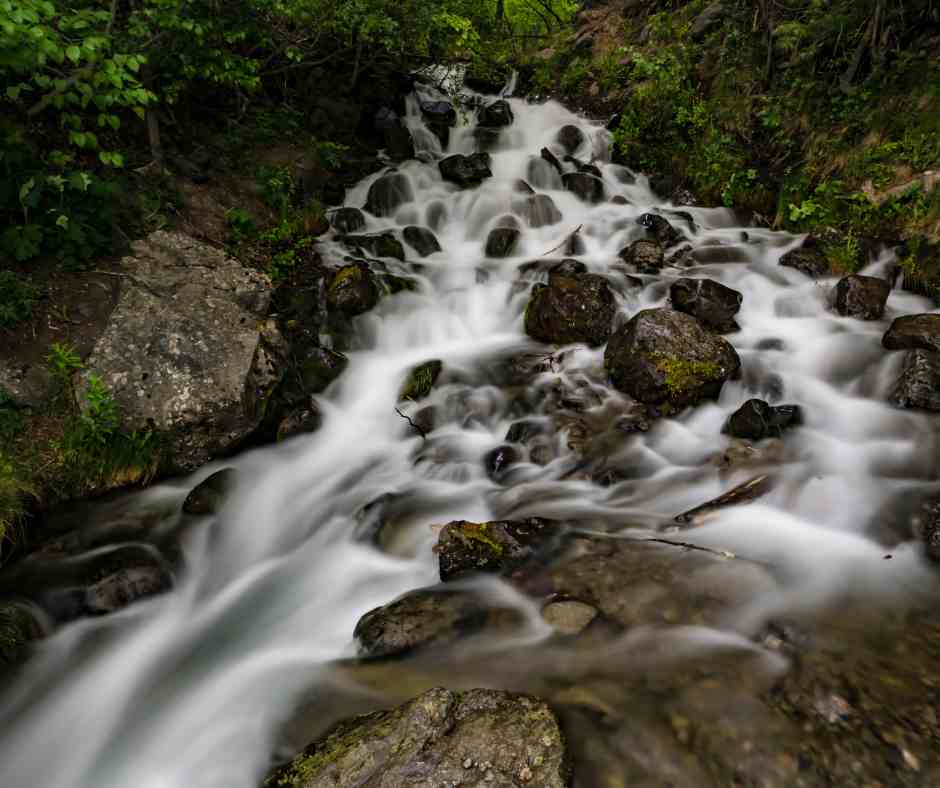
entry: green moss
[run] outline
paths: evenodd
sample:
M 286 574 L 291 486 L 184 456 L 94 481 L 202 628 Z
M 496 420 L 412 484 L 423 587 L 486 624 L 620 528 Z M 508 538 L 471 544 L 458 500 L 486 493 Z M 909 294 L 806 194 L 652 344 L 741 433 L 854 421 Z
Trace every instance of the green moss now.
M 467 541 L 477 543 L 492 551 L 495 557 L 500 557 L 504 551 L 504 547 L 491 534 L 491 527 L 489 523 L 474 523 L 466 521 L 451 527 L 459 537 Z
M 399 395 L 399 399 L 416 401 L 428 396 L 442 370 L 442 362 L 438 360 L 432 360 L 414 367 L 411 371 Z
M 344 283 L 363 279 L 364 272 L 360 266 L 356 264 L 351 264 L 342 267 L 337 271 L 332 280 L 329 289 L 331 293 L 337 293 L 344 285 Z
M 677 399 L 691 390 L 720 377 L 721 369 L 719 365 L 713 362 L 705 362 L 676 358 L 658 354 L 651 357 L 657 369 L 663 373 L 665 385 L 672 399 Z
M 17 537 L 25 521 L 26 512 L 25 505 L 28 496 L 35 492 L 32 484 L 10 457 L 0 451 L 0 561 L 2 561 L 5 543 L 10 542 L 14 544 L 18 541 Z

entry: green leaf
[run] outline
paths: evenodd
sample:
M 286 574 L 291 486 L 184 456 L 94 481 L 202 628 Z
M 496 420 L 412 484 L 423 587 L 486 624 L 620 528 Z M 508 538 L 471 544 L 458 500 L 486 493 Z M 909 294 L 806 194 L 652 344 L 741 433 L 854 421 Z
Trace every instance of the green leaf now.
M 72 62 L 77 64 L 81 58 L 81 49 L 75 45 L 71 45 L 66 50 L 66 55 Z

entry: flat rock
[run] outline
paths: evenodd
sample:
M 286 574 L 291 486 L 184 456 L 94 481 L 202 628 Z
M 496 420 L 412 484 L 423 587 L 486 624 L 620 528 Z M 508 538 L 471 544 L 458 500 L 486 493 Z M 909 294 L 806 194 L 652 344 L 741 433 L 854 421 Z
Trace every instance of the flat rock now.
M 441 580 L 446 582 L 467 574 L 478 572 L 502 572 L 510 570 L 551 545 L 562 531 L 560 522 L 541 518 L 532 517 L 520 520 L 477 523 L 466 521 L 454 521 L 443 527 L 434 550 L 438 554 Z
M 883 318 L 886 302 L 891 290 L 891 286 L 886 280 L 876 277 L 853 274 L 845 277 L 838 282 L 833 293 L 833 306 L 840 315 L 865 320 L 877 320 Z
M 507 788 L 528 785 L 544 788 L 565 788 L 568 784 L 564 741 L 555 716 L 545 703 L 531 696 L 481 689 L 458 692 L 435 688 L 393 710 L 377 712 L 342 722 L 323 738 L 307 747 L 296 759 L 270 776 L 265 784 L 287 788 L 352 788 L 356 787 L 399 788 L 406 786 L 463 786 L 467 788 Z
M 940 314 L 919 314 L 899 317 L 895 319 L 883 338 L 882 343 L 885 348 L 892 350 L 908 350 L 919 349 L 931 351 L 940 351 Z
M 81 403 L 92 376 L 98 376 L 114 397 L 126 430 L 154 430 L 160 435 L 168 462 L 178 470 L 192 469 L 235 446 L 260 424 L 265 399 L 283 373 L 279 363 L 284 343 L 276 328 L 265 319 L 273 290 L 267 277 L 242 265 L 219 250 L 181 234 L 159 231 L 133 244 L 133 255 L 121 261 L 126 274 L 117 306 L 82 371 L 76 375 L 76 390 Z
M 740 368 L 740 360 L 734 348 L 724 339 L 710 332 L 696 319 L 683 313 L 667 309 L 650 309 L 639 312 L 610 338 L 605 353 L 605 366 L 615 387 L 647 405 L 683 407 L 704 399 L 717 397 L 725 381 L 737 374 Z

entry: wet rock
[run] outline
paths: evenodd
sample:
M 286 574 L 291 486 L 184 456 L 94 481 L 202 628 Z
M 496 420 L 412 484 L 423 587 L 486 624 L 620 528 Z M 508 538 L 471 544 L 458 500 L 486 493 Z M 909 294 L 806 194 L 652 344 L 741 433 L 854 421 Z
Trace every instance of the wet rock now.
M 370 253 L 373 257 L 387 257 L 403 261 L 405 258 L 404 249 L 401 243 L 391 231 L 368 235 L 355 235 L 345 236 L 339 239 L 345 244 L 353 248 Z
M 637 314 L 611 337 L 605 352 L 605 366 L 615 387 L 646 404 L 676 408 L 693 404 L 700 400 L 717 397 L 725 381 L 738 373 L 741 362 L 733 347 L 724 339 L 710 332 L 691 316 L 670 309 L 648 309 Z
M 638 217 L 636 222 L 646 230 L 647 234 L 656 240 L 665 247 L 671 246 L 681 241 L 683 237 L 681 233 L 674 227 L 663 217 L 657 214 L 647 213 Z
M 630 204 L 626 197 L 622 195 L 614 195 L 610 200 L 611 204 L 625 206 Z
M 489 478 L 498 482 L 509 468 L 517 463 L 521 460 L 521 456 L 518 450 L 512 446 L 504 445 L 487 452 L 483 459 L 484 468 Z
M 525 419 L 513 423 L 507 431 L 505 438 L 506 442 L 524 444 L 533 438 L 542 434 L 546 431 L 546 427 L 542 421 L 535 419 Z
M 365 263 L 357 262 L 341 267 L 334 275 L 327 289 L 327 304 L 329 308 L 350 316 L 361 314 L 373 308 L 379 301 L 379 287 L 374 275 Z
M 936 562 L 940 562 L 940 498 L 933 498 L 921 504 L 921 514 L 918 532 L 923 542 L 925 555 L 930 559 Z
M 425 257 L 431 254 L 441 251 L 441 247 L 435 235 L 427 228 L 415 226 L 406 226 L 403 231 L 403 239 L 417 252 L 420 257 Z
M 582 262 L 575 259 L 565 259 L 552 265 L 549 269 L 550 278 L 555 275 L 572 277 L 587 273 L 587 266 Z
M 400 392 L 399 399 L 417 401 L 426 397 L 431 391 L 443 368 L 441 360 L 432 360 L 418 365 L 411 370 Z
M 584 254 L 587 249 L 586 245 L 578 229 L 567 236 L 561 250 L 564 255 L 576 256 Z
M 681 523 L 691 523 L 698 517 L 722 509 L 754 501 L 771 491 L 773 485 L 770 475 L 761 475 L 748 480 L 727 492 L 713 499 L 675 517 L 675 521 Z
M 525 332 L 538 341 L 554 344 L 565 344 L 583 342 L 591 346 L 601 345 L 610 337 L 616 306 L 614 295 L 607 281 L 601 276 L 588 274 L 574 275 L 558 273 L 551 275 L 548 285 L 535 285 L 525 315 Z
M 301 385 L 304 394 L 317 394 L 325 390 L 345 369 L 348 364 L 348 358 L 343 354 L 324 347 L 316 347 L 309 350 L 298 365 Z
M 858 275 L 850 275 L 840 280 L 834 290 L 833 306 L 840 315 L 865 320 L 877 320 L 883 317 L 886 302 L 891 290 L 890 284 L 882 278 Z
M 0 403 L 6 402 L 15 408 L 26 408 L 39 409 L 51 401 L 57 391 L 57 385 L 46 363 L 16 364 L 0 358 Z
M 584 134 L 578 127 L 569 124 L 564 126 L 560 129 L 556 138 L 558 142 L 565 150 L 568 154 L 572 154 L 582 145 L 585 140 Z
M 362 211 L 357 208 L 351 207 L 344 207 L 337 210 L 331 214 L 331 226 L 339 233 L 345 235 L 355 233 L 364 228 L 366 224 L 365 217 Z
M 441 588 L 429 588 L 410 592 L 393 602 L 366 613 L 355 626 L 354 635 L 361 656 L 374 658 L 401 655 L 420 648 L 448 645 L 481 629 L 487 622 L 490 611 L 482 599 L 475 593 Z
M 884 347 L 890 350 L 908 350 L 919 349 L 936 352 L 940 350 L 940 314 L 919 314 L 903 316 L 895 319 L 883 338 L 882 343 Z
M 472 132 L 475 144 L 475 152 L 489 152 L 497 148 L 503 131 L 499 128 L 495 128 L 480 126 L 476 126 Z
M 480 109 L 478 116 L 478 122 L 480 126 L 493 127 L 502 127 L 512 125 L 514 118 L 509 102 L 503 99 L 500 99 Z
M 779 437 L 785 429 L 801 426 L 803 422 L 801 408 L 796 405 L 788 405 L 772 406 L 760 399 L 750 399 L 729 417 L 721 432 L 733 437 L 756 441 L 771 437 Z
M 527 198 L 521 212 L 529 226 L 535 228 L 556 224 L 562 219 L 562 215 L 550 196 L 543 194 L 535 194 Z
M 122 415 L 122 426 L 129 431 L 156 431 L 166 459 L 175 470 L 190 470 L 233 447 L 259 426 L 265 401 L 283 374 L 283 339 L 273 322 L 266 319 L 273 289 L 267 277 L 226 256 L 224 252 L 181 234 L 159 231 L 133 244 L 133 254 L 120 261 L 124 272 L 119 300 L 93 350 L 75 380 L 77 399 L 87 408 L 86 394 L 92 377 L 97 377 L 109 390 Z
M 441 141 L 444 148 L 448 146 L 450 129 L 454 126 L 457 118 L 456 111 L 450 102 L 444 101 L 428 101 L 420 103 L 423 117 L 427 126 Z
M 293 409 L 282 419 L 278 425 L 276 436 L 276 441 L 282 441 L 299 434 L 305 434 L 317 431 L 322 424 L 322 414 L 315 401 L 311 399 L 307 404 Z
M 389 172 L 373 182 L 369 189 L 364 209 L 376 216 L 390 216 L 402 205 L 413 200 L 413 194 L 409 180 L 405 175 L 397 172 Z
M 663 246 L 656 240 L 640 239 L 633 242 L 619 252 L 619 257 L 629 264 L 634 266 L 639 273 L 656 274 L 665 266 L 665 260 Z
M 709 328 L 720 333 L 738 331 L 739 327 L 733 317 L 739 311 L 743 297 L 739 292 L 710 279 L 697 279 L 683 278 L 675 281 L 670 287 L 670 299 L 674 309 L 692 315 Z
M 294 788 L 352 788 L 356 786 L 492 786 L 499 788 L 528 785 L 544 788 L 565 788 L 568 783 L 564 743 L 557 721 L 548 706 L 534 697 L 481 689 L 459 692 L 434 688 L 394 710 L 373 713 L 341 723 L 325 737 L 307 747 L 295 760 L 270 776 L 265 784 Z
M 911 351 L 906 355 L 901 373 L 891 396 L 891 403 L 900 408 L 925 410 L 936 412 L 940 411 L 940 353 L 919 349 Z
M 187 514 L 196 515 L 216 514 L 222 507 L 227 497 L 237 484 L 238 474 L 234 468 L 224 468 L 213 473 L 197 485 L 187 496 L 182 506 L 182 511 Z
M 566 173 L 562 175 L 563 184 L 565 189 L 573 193 L 584 201 L 591 203 L 598 203 L 603 201 L 604 197 L 604 185 L 602 180 L 592 175 L 585 173 L 577 172 L 575 173 Z
M 558 633 L 564 635 L 576 635 L 583 631 L 598 615 L 598 611 L 594 606 L 575 600 L 563 600 L 549 603 L 542 610 L 542 618 Z
M 170 591 L 172 584 L 172 577 L 164 565 L 156 560 L 120 568 L 87 587 L 84 593 L 84 615 L 104 615 L 115 612 L 137 601 Z
M 439 169 L 444 180 L 455 183 L 464 188 L 478 185 L 487 178 L 492 177 L 492 173 L 490 169 L 490 157 L 488 153 L 475 153 L 468 156 L 460 154 L 456 154 L 441 160 L 438 164 Z
M 497 227 L 492 230 L 488 234 L 484 250 L 487 257 L 496 258 L 504 258 L 512 255 L 520 237 L 520 230 L 510 227 Z
M 542 518 L 527 518 L 522 520 L 475 523 L 467 521 L 454 521 L 443 527 L 434 550 L 438 554 L 441 581 L 446 582 L 467 574 L 477 572 L 506 572 L 546 549 L 550 548 L 561 534 L 560 523 Z
M 670 201 L 676 205 L 687 205 L 694 206 L 699 204 L 697 198 L 672 175 L 662 175 L 658 176 L 651 176 L 649 182 L 651 190 L 662 199 Z
M 540 151 L 541 158 L 546 162 L 560 175 L 564 174 L 564 169 L 561 163 L 553 153 L 547 148 L 542 148 Z

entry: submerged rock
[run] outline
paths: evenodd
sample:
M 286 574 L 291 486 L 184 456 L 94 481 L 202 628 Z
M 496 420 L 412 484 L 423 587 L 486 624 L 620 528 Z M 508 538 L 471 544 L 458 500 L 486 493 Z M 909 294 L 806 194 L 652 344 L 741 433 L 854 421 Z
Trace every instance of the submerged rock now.
M 115 612 L 137 601 L 169 591 L 173 583 L 172 576 L 163 563 L 157 560 L 138 562 L 118 568 L 87 587 L 84 592 L 84 615 L 103 615 Z
M 322 423 L 322 414 L 315 401 L 311 398 L 307 404 L 294 408 L 282 419 L 278 425 L 276 436 L 276 441 L 282 441 L 299 434 L 305 434 L 317 431 Z
M 333 212 L 330 219 L 332 227 L 339 233 L 344 235 L 355 233 L 364 228 L 366 224 L 365 216 L 360 209 L 353 207 L 343 207 Z
M 417 252 L 420 257 L 425 257 L 437 252 L 441 251 L 441 247 L 436 237 L 432 231 L 426 228 L 417 226 L 406 226 L 403 231 L 403 239 Z
M 865 320 L 877 320 L 883 317 L 887 299 L 890 293 L 891 287 L 887 281 L 881 278 L 854 274 L 845 277 L 839 281 L 835 287 L 833 295 L 833 306 L 840 315 Z
M 496 448 L 486 453 L 483 460 L 484 467 L 488 476 L 495 481 L 499 481 L 510 467 L 521 460 L 521 454 L 512 446 L 504 445 Z
M 635 241 L 620 251 L 618 256 L 627 263 L 634 266 L 639 273 L 654 274 L 659 272 L 665 265 L 665 259 L 663 247 L 657 240 L 640 239 Z
M 582 131 L 576 126 L 569 124 L 564 126 L 560 129 L 556 138 L 558 142 L 565 150 L 568 154 L 572 154 L 583 144 L 585 137 Z
M 166 460 L 177 470 L 193 469 L 235 446 L 260 424 L 266 399 L 283 374 L 282 360 L 283 340 L 275 326 L 266 319 L 273 289 L 267 277 L 243 266 L 219 250 L 181 234 L 159 231 L 133 244 L 133 254 L 121 260 L 124 272 L 119 300 L 83 369 L 75 376 L 78 400 L 87 408 L 85 394 L 94 376 L 108 388 L 122 415 L 123 427 L 129 431 L 155 431 L 160 437 Z
M 434 550 L 439 556 L 440 579 L 446 582 L 467 574 L 477 572 L 507 572 L 552 545 L 561 534 L 560 522 L 535 517 L 512 521 L 494 521 L 483 523 L 475 523 L 467 521 L 454 521 L 443 527 Z
M 503 99 L 500 99 L 480 109 L 478 113 L 478 121 L 480 126 L 489 127 L 502 127 L 512 125 L 514 118 L 509 102 Z
M 581 199 L 590 203 L 601 203 L 604 198 L 604 185 L 601 179 L 587 173 L 577 172 L 573 173 L 564 173 L 561 178 L 565 189 L 575 194 Z
M 940 314 L 919 314 L 903 316 L 895 319 L 883 338 L 882 343 L 885 348 L 892 350 L 908 350 L 919 349 L 936 352 L 940 350 Z
M 638 217 L 636 222 L 646 230 L 647 234 L 653 238 L 665 247 L 671 246 L 681 241 L 683 237 L 681 233 L 674 227 L 663 217 L 657 214 L 649 213 L 645 213 Z
M 446 588 L 428 588 L 410 592 L 388 604 L 369 611 L 358 622 L 353 633 L 358 645 L 360 655 L 372 658 L 402 655 L 420 648 L 448 645 L 483 628 L 487 624 L 492 610 L 476 593 Z
M 400 392 L 399 399 L 416 401 L 428 396 L 432 389 L 443 368 L 441 360 L 432 360 L 418 365 L 411 370 Z
M 550 196 L 543 194 L 536 194 L 527 198 L 521 212 L 529 227 L 536 228 L 555 224 L 562 220 L 562 215 Z
M 760 399 L 750 399 L 729 417 L 721 432 L 733 437 L 757 441 L 770 437 L 779 437 L 785 429 L 802 425 L 802 409 L 796 405 L 772 406 Z
M 906 355 L 900 376 L 891 395 L 891 403 L 900 408 L 925 410 L 935 412 L 940 411 L 940 353 L 922 349 L 914 349 Z
M 498 146 L 503 129 L 483 126 L 476 126 L 472 132 L 475 144 L 474 148 L 475 152 L 489 152 L 493 150 Z
M 488 153 L 475 153 L 468 156 L 461 154 L 456 154 L 441 160 L 438 164 L 439 169 L 444 180 L 455 183 L 464 188 L 478 185 L 487 178 L 492 177 L 492 173 L 490 169 L 490 157 Z
M 344 236 L 340 240 L 345 244 L 360 251 L 364 250 L 375 257 L 386 257 L 404 261 L 405 257 L 403 245 L 390 230 L 380 233 L 369 235 L 356 235 Z
M 511 227 L 497 227 L 490 231 L 487 237 L 484 251 L 487 257 L 496 258 L 503 258 L 512 256 L 521 234 L 517 228 Z
M 330 308 L 351 316 L 361 314 L 373 308 L 378 302 L 380 293 L 378 284 L 367 264 L 361 262 L 357 262 L 341 267 L 334 275 L 327 289 L 327 303 Z
M 616 306 L 615 297 L 606 279 L 598 275 L 565 273 L 560 272 L 551 274 L 548 285 L 535 285 L 525 314 L 525 332 L 538 341 L 554 344 L 565 344 L 583 342 L 591 346 L 601 345 L 610 337 Z
M 391 172 L 382 176 L 372 183 L 369 189 L 365 206 L 365 210 L 376 216 L 390 216 L 402 205 L 413 200 L 413 194 L 409 180 L 405 175 L 397 172 Z
M 734 318 L 740 309 L 743 298 L 741 293 L 711 279 L 700 279 L 682 278 L 675 281 L 670 287 L 670 300 L 675 310 L 692 315 L 709 328 L 719 333 L 725 333 L 740 330 Z
M 568 784 L 564 742 L 555 716 L 545 703 L 530 696 L 483 689 L 458 692 L 438 688 L 430 690 L 394 710 L 377 712 L 344 721 L 267 779 L 266 785 L 288 788 L 358 788 L 364 786 L 492 786 L 499 788 L 528 785 L 540 788 L 565 788 Z
M 640 312 L 612 336 L 605 352 L 605 366 L 615 387 L 646 404 L 676 408 L 696 403 L 700 400 L 717 397 L 725 381 L 737 374 L 740 368 L 740 360 L 734 348 L 724 339 L 708 331 L 694 317 L 670 309 L 649 309 Z
M 235 487 L 238 477 L 237 471 L 233 468 L 224 468 L 213 473 L 192 489 L 183 502 L 182 511 L 187 514 L 198 515 L 214 514 L 220 510 L 226 498 Z

